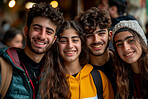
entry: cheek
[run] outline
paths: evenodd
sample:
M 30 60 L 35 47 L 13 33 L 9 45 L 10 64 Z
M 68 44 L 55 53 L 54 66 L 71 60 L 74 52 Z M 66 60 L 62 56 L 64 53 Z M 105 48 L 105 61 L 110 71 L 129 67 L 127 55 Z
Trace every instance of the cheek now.
M 137 46 L 137 51 L 139 55 L 139 58 L 142 54 L 142 47 L 141 49 L 140 44 L 138 48 Z
M 46 35 L 46 39 L 48 39 L 51 43 L 51 41 L 55 41 L 56 39 L 54 35 Z
M 91 42 L 90 38 L 89 41 L 88 38 L 86 41 L 87 47 Z
M 108 36 L 104 36 L 101 38 L 105 41 L 108 41 L 109 40 L 109 36 L 107 35 Z
M 80 43 L 76 45 L 76 46 L 78 50 L 80 54 L 82 49 L 81 43 Z
M 122 52 L 121 48 L 117 48 L 117 52 L 121 58 Z
M 62 55 L 64 48 L 64 46 L 62 45 L 58 45 L 59 54 Z

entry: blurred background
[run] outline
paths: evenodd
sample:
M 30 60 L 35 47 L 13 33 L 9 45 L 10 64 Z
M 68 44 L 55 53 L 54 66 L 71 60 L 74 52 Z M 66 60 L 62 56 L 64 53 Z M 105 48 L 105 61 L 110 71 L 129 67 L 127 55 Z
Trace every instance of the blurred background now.
M 13 28 L 11 27 L 21 30 L 22 32 L 25 24 L 25 18 L 26 10 L 32 6 L 32 4 L 45 1 L 50 4 L 52 4 L 53 7 L 59 7 L 63 13 L 65 19 L 72 19 L 82 11 L 84 11 L 94 6 L 97 7 L 103 2 L 108 1 L 106 0 L 0 0 L 0 34 L 5 32 L 6 31 L 10 28 Z M 127 13 L 132 15 L 138 20 L 145 32 L 146 32 L 146 27 L 145 29 L 146 24 L 148 21 L 148 0 L 126 0 L 128 1 L 127 8 Z M 122 0 L 120 1 L 125 1 L 123 0 Z M 121 0 L 117 0 L 119 1 Z

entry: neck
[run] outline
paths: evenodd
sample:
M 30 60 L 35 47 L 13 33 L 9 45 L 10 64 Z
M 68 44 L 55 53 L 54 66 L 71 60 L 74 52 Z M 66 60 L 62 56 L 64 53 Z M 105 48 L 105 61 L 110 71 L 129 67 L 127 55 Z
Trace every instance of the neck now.
M 139 74 L 140 72 L 139 68 L 138 67 L 138 62 L 134 62 L 136 63 L 132 63 L 131 66 L 134 72 L 134 73 Z
M 81 72 L 79 71 L 83 68 L 82 67 L 79 62 L 80 61 L 75 61 L 73 62 L 64 62 L 65 67 L 67 71 L 70 75 L 77 74 L 75 73 Z
M 95 56 L 91 54 L 90 55 L 89 54 L 90 58 L 89 62 L 94 65 L 101 66 L 105 64 L 109 59 L 110 57 L 108 48 L 105 53 L 103 55 L 99 56 Z
M 45 55 L 43 54 L 37 54 L 33 53 L 27 46 L 24 48 L 24 51 L 28 57 L 34 61 L 34 62 L 39 63 L 43 57 Z

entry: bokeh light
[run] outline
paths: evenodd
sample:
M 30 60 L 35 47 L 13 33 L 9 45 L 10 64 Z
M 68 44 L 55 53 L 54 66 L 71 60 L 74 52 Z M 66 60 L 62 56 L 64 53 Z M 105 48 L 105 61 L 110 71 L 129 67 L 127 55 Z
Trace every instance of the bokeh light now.
M 58 2 L 57 1 L 53 1 L 49 4 L 51 4 L 53 8 L 59 7 L 58 6 Z

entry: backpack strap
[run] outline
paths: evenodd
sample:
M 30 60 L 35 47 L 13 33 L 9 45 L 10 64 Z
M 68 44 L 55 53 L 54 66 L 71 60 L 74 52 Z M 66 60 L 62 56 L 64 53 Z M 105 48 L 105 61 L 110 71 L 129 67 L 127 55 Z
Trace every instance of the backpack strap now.
M 99 71 L 98 70 L 93 68 L 93 70 L 91 72 L 94 82 L 95 86 L 96 86 L 98 99 L 103 99 L 103 90 L 102 79 Z
M 1 79 L 0 92 L 0 98 L 3 99 L 4 98 L 6 94 L 8 89 L 11 82 L 12 76 L 12 66 L 5 60 L 1 57 L 0 56 L 0 60 L 1 74 Z

